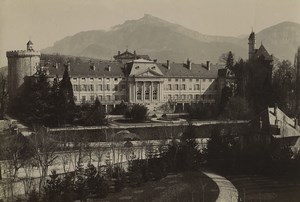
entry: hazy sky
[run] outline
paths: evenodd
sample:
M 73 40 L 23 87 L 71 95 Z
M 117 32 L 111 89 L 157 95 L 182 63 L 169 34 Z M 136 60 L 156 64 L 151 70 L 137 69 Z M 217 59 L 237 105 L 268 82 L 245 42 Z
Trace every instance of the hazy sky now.
M 126 20 L 142 18 L 145 13 L 185 26 L 205 34 L 216 35 L 237 36 L 243 34 L 248 34 L 253 26 L 255 31 L 259 31 L 267 27 L 283 21 L 291 21 L 300 23 L 300 0 L 0 0 L 0 66 L 6 65 L 5 50 L 24 49 L 25 45 L 30 37 L 33 42 L 37 50 L 50 46 L 56 41 L 66 36 L 82 31 L 100 29 L 106 30 L 115 25 L 123 23 Z

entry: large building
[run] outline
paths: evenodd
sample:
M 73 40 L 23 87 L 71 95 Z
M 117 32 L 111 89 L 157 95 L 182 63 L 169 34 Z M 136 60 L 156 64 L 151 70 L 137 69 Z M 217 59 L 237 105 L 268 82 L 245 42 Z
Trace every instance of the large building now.
M 106 106 L 107 110 L 109 111 L 122 101 L 130 103 L 138 103 L 145 104 L 151 110 L 156 110 L 166 103 L 171 103 L 183 110 L 192 103 L 198 102 L 202 102 L 209 105 L 217 103 L 219 98 L 222 80 L 218 78 L 218 71 L 223 66 L 211 64 L 209 61 L 205 64 L 194 64 L 189 60 L 185 63 L 176 63 L 168 61 L 164 63 L 160 63 L 150 60 L 139 58 L 128 61 L 105 61 L 94 63 L 88 62 L 74 65 L 69 67 L 69 73 L 73 87 L 75 102 L 78 104 L 86 102 L 94 102 L 97 96 L 102 104 Z M 63 64 L 53 67 L 48 67 L 49 77 L 61 76 L 64 70 Z
M 137 55 L 135 51 L 132 53 L 127 50 L 123 53 L 118 52 L 114 57 L 115 61 L 82 62 L 73 64 L 68 66 L 69 73 L 73 87 L 75 103 L 78 104 L 89 102 L 94 102 L 97 96 L 108 111 L 123 101 L 129 103 L 138 103 L 145 104 L 151 110 L 157 110 L 163 105 L 170 102 L 173 106 L 183 110 L 193 103 L 200 102 L 209 105 L 216 104 L 219 99 L 221 90 L 225 80 L 218 75 L 219 70 L 223 68 L 221 65 L 213 64 L 208 61 L 204 64 L 195 64 L 189 59 L 183 63 L 177 63 L 166 60 L 165 62 L 159 62 L 150 59 L 149 55 Z M 24 79 L 34 75 L 38 65 L 46 70 L 50 80 L 56 77 L 61 78 L 65 69 L 64 64 L 59 64 L 52 61 L 52 65 L 44 65 L 40 60 L 40 53 L 33 50 L 33 43 L 29 40 L 26 51 L 7 51 L 9 74 L 9 93 L 10 98 L 15 97 L 18 89 L 24 82 Z

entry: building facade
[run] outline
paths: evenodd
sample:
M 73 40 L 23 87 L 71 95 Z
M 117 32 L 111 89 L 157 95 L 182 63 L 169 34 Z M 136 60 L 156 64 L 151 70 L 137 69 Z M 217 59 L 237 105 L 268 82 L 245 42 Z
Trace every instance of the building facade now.
M 87 103 L 93 103 L 97 97 L 106 108 L 108 112 L 123 101 L 130 104 L 138 103 L 147 105 L 148 108 L 155 111 L 165 104 L 170 102 L 174 106 L 179 106 L 183 110 L 193 103 L 201 102 L 207 105 L 217 104 L 221 93 L 220 92 L 224 83 L 224 79 L 219 77 L 219 70 L 224 67 L 216 64 L 212 64 L 208 61 L 204 64 L 195 64 L 189 59 L 183 63 L 177 63 L 168 61 L 160 63 L 152 60 L 146 55 L 137 55 L 135 52 L 131 53 L 127 50 L 123 53 L 118 53 L 115 57 L 114 61 L 83 62 L 79 63 L 69 64 L 68 69 L 74 93 L 74 99 L 76 104 Z M 50 80 L 56 78 L 61 79 L 65 68 L 63 64 L 59 64 L 52 60 L 52 64 L 45 65 L 40 62 L 40 53 L 33 50 L 32 41 L 25 51 L 13 51 L 7 52 L 9 70 L 10 96 L 15 96 L 14 93 L 23 82 L 25 77 L 29 77 L 35 74 L 37 65 L 46 70 Z M 21 60 L 21 65 L 15 65 Z

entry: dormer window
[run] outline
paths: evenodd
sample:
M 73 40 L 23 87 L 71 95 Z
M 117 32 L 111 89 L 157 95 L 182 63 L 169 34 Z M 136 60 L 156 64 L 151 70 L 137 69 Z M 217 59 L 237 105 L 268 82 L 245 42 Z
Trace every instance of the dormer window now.
M 135 69 L 139 69 L 139 66 L 136 66 Z
M 155 66 L 154 66 L 152 67 L 151 68 L 151 69 L 155 69 Z

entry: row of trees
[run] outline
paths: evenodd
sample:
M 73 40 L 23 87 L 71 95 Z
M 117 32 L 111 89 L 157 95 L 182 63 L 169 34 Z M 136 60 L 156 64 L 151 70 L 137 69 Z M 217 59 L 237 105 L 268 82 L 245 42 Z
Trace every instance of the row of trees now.
M 102 125 L 106 124 L 104 109 L 98 99 L 96 99 L 93 105 L 86 104 L 81 106 L 76 106 L 74 100 L 74 96 L 67 65 L 65 65 L 65 69 L 62 80 L 60 82 L 58 77 L 54 78 L 53 82 L 50 82 L 45 70 L 41 68 L 37 70 L 37 72 L 33 80 L 25 81 L 21 94 L 11 102 L 10 113 L 26 123 L 32 125 L 36 124 L 48 126 L 60 126 L 68 124 L 93 125 Z
M 226 85 L 222 91 L 222 95 L 220 103 L 219 114 L 226 117 L 235 117 L 232 113 L 237 113 L 241 108 L 245 110 L 240 111 L 245 115 L 240 114 L 236 117 L 250 117 L 254 114 L 258 113 L 265 109 L 267 106 L 271 106 L 277 103 L 280 108 L 289 115 L 294 116 L 296 96 L 295 90 L 296 84 L 296 69 L 289 60 L 283 60 L 282 62 L 275 60 L 272 65 L 262 57 L 254 61 L 245 61 L 241 59 L 236 62 L 233 54 L 231 51 L 221 57 L 226 67 L 233 76 L 232 79 L 228 78 L 227 80 L 227 84 L 234 83 L 233 85 Z M 233 103 L 236 107 L 232 107 Z M 244 106 L 248 105 L 248 107 Z
M 266 145 L 262 138 L 259 140 L 247 142 L 246 138 L 249 134 L 250 129 L 246 127 L 237 134 L 233 133 L 230 129 L 217 128 L 212 131 L 211 137 L 208 143 L 207 148 L 204 152 L 205 158 L 207 161 L 207 166 L 223 174 L 258 174 L 278 176 L 283 175 L 289 175 L 293 177 L 300 177 L 299 167 L 300 165 L 300 154 L 294 154 L 288 146 L 283 146 L 275 143 Z

